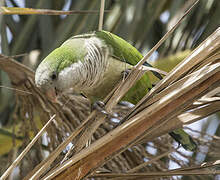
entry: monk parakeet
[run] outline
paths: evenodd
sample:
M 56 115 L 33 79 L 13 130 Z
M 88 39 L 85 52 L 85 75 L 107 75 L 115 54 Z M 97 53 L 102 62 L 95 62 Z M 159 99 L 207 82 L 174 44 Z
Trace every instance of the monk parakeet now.
M 129 69 L 139 61 L 140 61 L 143 57 L 139 51 L 127 42 L 119 37 L 109 32 L 103 31 L 98 31 L 91 33 L 85 34 L 72 37 L 66 41 L 59 47 L 53 51 L 41 62 L 36 71 L 35 78 L 36 86 L 43 90 L 50 99 L 54 101 L 59 94 L 69 92 L 81 93 L 92 101 L 93 103 L 104 99 L 108 93 L 112 90 L 122 77 L 122 73 L 127 69 Z M 147 74 L 145 74 L 127 93 L 122 100 L 124 100 L 136 104 L 148 91 L 152 86 Z M 169 134 L 186 149 L 189 150 L 196 150 L 196 144 L 188 134 L 181 129 L 177 129 Z

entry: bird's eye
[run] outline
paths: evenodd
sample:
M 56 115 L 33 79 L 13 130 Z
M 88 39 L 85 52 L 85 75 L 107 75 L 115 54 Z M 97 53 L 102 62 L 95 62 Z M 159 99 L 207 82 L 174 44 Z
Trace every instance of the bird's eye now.
M 54 80 L 57 78 L 57 75 L 54 71 L 52 75 L 51 74 L 51 79 Z

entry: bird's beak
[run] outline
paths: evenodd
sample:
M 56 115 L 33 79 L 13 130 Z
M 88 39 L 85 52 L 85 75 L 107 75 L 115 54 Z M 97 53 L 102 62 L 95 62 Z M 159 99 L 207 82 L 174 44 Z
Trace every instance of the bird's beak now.
M 54 103 L 58 103 L 57 98 L 57 94 L 55 88 L 52 88 L 46 91 L 46 95 L 50 100 L 50 101 Z

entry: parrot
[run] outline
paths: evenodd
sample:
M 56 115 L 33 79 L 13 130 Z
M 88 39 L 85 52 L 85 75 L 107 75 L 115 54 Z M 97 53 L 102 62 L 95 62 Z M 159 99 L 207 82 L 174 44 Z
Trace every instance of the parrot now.
M 93 103 L 98 101 L 102 101 L 121 79 L 123 73 L 127 69 L 129 70 L 141 60 L 143 56 L 136 48 L 126 41 L 115 34 L 103 30 L 101 31 L 94 31 L 92 32 L 74 36 L 65 41 L 62 45 L 54 50 L 46 57 L 43 60 L 36 69 L 35 78 L 35 83 L 37 87 L 41 89 L 52 102 L 56 102 L 57 98 L 62 94 L 69 93 L 79 93 L 86 97 Z M 129 90 L 121 100 L 122 101 L 127 101 L 133 104 L 137 104 L 152 87 L 152 84 L 147 73 L 145 73 Z M 184 149 L 191 151 L 196 151 L 197 146 L 191 136 L 186 133 L 183 129 L 177 129 L 169 133 L 174 140 L 181 144 Z

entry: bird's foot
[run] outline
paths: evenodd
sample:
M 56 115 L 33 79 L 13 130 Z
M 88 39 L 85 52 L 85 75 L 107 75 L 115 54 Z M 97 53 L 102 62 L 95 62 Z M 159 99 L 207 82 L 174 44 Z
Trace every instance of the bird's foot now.
M 121 72 L 122 78 L 126 78 L 131 71 L 131 69 L 125 69 L 125 70 Z
M 105 103 L 101 101 L 96 101 L 92 106 L 92 111 L 95 110 L 97 110 L 108 117 L 109 118 L 115 118 L 115 116 L 114 115 L 109 113 L 109 112 L 106 111 L 105 107 Z
M 92 112 L 94 110 L 98 110 L 100 112 L 104 114 L 108 114 L 107 113 L 105 109 L 105 103 L 101 101 L 96 101 L 92 106 Z

